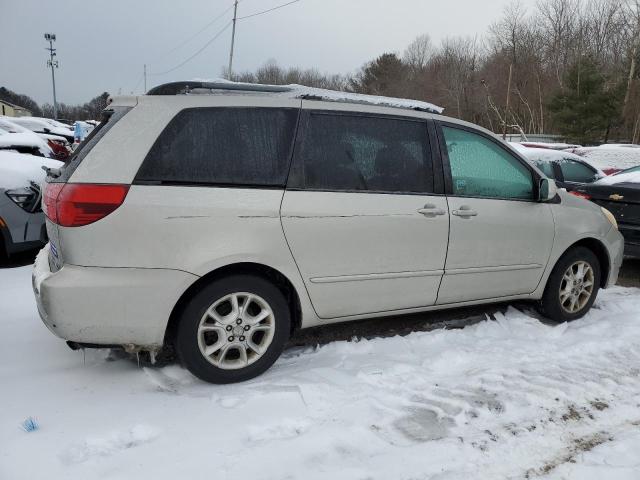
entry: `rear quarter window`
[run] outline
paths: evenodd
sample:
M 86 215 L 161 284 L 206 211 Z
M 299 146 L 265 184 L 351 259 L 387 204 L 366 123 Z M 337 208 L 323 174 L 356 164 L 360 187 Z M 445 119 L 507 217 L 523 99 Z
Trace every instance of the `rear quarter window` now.
M 215 108 L 195 108 L 182 110 L 170 122 L 153 145 L 136 176 L 136 183 L 146 183 L 239 186 L 261 186 L 284 187 L 287 178 L 298 113 L 298 109 L 267 108 L 219 107 Z

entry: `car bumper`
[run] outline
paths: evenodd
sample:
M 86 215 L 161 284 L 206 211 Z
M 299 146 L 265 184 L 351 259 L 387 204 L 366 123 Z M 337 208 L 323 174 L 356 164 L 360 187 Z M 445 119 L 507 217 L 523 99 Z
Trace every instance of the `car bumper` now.
M 623 236 L 625 240 L 625 256 L 634 257 L 640 258 L 640 226 L 627 224 L 619 224 L 620 231 Z
M 145 349 L 156 349 L 162 346 L 167 323 L 172 310 L 181 295 L 198 277 L 186 272 L 164 269 L 112 268 L 88 267 L 65 265 L 54 274 L 49 267 L 49 244 L 37 256 L 34 266 L 32 281 L 38 311 L 43 322 L 55 335 L 66 340 L 82 344 L 135 346 Z
M 616 284 L 625 253 L 625 249 L 624 238 L 616 228 L 611 228 L 606 238 L 606 244 L 611 261 L 609 276 L 606 283 L 605 288 L 612 286 Z

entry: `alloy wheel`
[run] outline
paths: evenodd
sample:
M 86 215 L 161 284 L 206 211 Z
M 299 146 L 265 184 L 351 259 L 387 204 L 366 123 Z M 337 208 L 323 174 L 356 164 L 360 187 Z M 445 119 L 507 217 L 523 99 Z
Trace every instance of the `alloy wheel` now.
M 577 261 L 567 268 L 561 280 L 559 294 L 560 303 L 564 311 L 574 314 L 584 308 L 589 301 L 593 293 L 594 287 L 594 271 L 591 265 L 584 261 Z
M 267 350 L 273 339 L 275 331 L 275 318 L 272 310 L 268 303 L 260 296 L 245 292 L 230 293 L 215 301 L 207 310 L 199 322 L 197 334 L 200 351 L 205 358 L 216 367 L 227 370 L 243 368 L 257 361 Z

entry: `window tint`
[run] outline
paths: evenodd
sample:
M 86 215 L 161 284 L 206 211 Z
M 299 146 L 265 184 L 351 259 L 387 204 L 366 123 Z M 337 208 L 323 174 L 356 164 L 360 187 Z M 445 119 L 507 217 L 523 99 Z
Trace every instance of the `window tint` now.
M 181 111 L 169 124 L 152 147 L 138 173 L 136 181 L 160 181 L 170 183 L 273 186 L 285 186 L 298 111 L 294 109 L 248 108 L 194 108 Z
M 481 135 L 455 128 L 442 127 L 444 134 L 451 170 L 454 195 L 481 197 L 516 199 L 533 199 L 533 184 L 531 172 L 515 157 L 489 139 Z
M 572 159 L 562 159 L 559 164 L 565 181 L 580 183 L 590 183 L 596 179 L 596 172 L 583 164 Z
M 295 186 L 311 189 L 328 190 L 399 192 L 433 192 L 432 163 L 427 136 L 427 127 L 424 121 L 401 120 L 392 118 L 314 113 L 310 117 L 304 140 L 296 158 Z

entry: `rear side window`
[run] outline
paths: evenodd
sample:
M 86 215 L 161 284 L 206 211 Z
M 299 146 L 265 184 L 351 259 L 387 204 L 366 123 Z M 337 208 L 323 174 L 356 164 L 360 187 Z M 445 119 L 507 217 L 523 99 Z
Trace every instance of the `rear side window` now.
M 596 172 L 585 165 L 572 159 L 562 159 L 559 164 L 565 181 L 579 183 L 588 183 L 593 182 L 596 178 Z
M 104 136 L 125 114 L 131 110 L 131 107 L 115 107 L 103 112 L 100 122 L 76 148 L 70 160 L 61 170 L 60 176 L 55 178 L 50 178 L 47 180 L 53 183 L 62 182 L 67 182 L 75 170 L 87 155 Z
M 290 187 L 317 190 L 342 191 L 362 191 L 422 193 L 433 192 L 432 162 L 425 121 L 338 114 L 311 113 L 301 147 L 297 154 Z
M 154 143 L 135 179 L 142 182 L 157 182 L 169 184 L 238 185 L 255 186 L 285 186 L 298 112 L 294 109 L 254 108 L 194 108 L 184 110 L 177 114 Z

